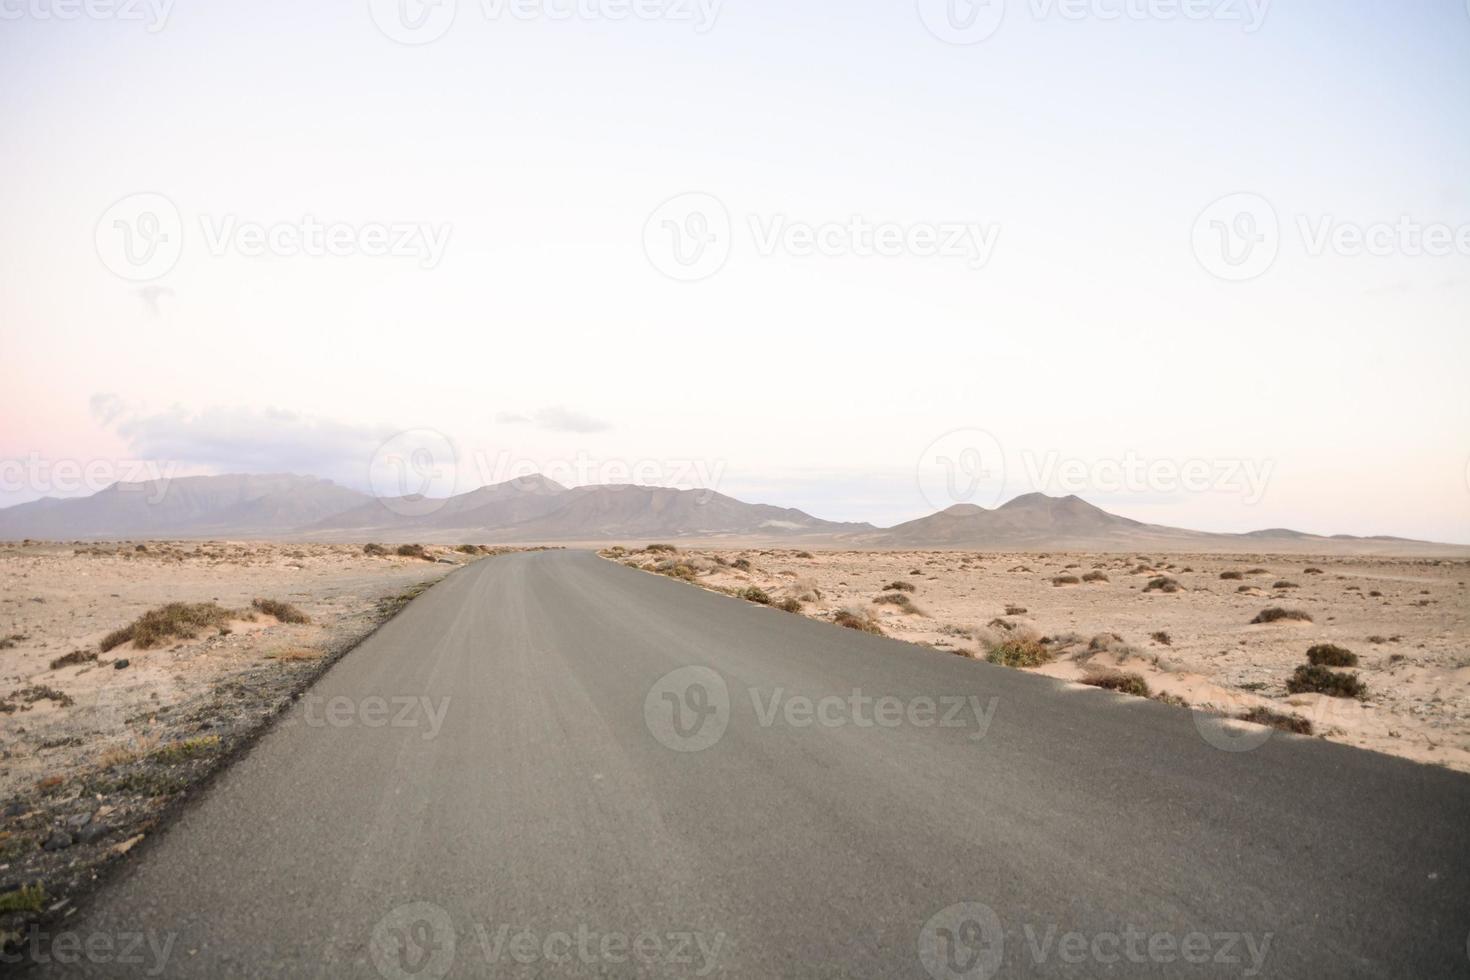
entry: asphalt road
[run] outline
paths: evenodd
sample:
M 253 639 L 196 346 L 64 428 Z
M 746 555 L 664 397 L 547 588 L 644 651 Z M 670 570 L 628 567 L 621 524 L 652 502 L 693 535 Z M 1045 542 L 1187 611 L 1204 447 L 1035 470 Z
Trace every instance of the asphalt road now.
M 573 551 L 490 558 L 451 575 L 331 670 L 299 705 L 65 926 L 111 951 L 42 971 L 65 976 L 744 976 L 918 977 L 1071 976 L 1465 977 L 1470 971 L 1470 777 L 1314 740 L 1279 736 L 1243 743 L 1185 710 L 1066 685 L 757 607 Z

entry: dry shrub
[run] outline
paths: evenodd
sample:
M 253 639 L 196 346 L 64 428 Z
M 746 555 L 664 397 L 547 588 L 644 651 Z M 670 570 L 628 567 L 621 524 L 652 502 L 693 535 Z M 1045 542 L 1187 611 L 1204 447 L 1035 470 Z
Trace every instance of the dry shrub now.
M 1081 576 L 1083 582 L 1091 583 L 1096 582 L 1109 582 L 1110 580 L 1106 574 L 1100 571 L 1090 571 Z
M 99 644 L 101 651 L 106 652 L 130 640 L 136 649 L 147 649 L 157 646 L 171 638 L 192 639 L 197 637 L 201 629 L 222 627 L 234 616 L 230 611 L 212 602 L 199 603 L 171 603 L 148 612 L 129 625 L 107 635 Z
M 1148 582 L 1144 590 L 1145 592 L 1158 591 L 1166 593 L 1175 593 L 1179 592 L 1181 587 L 1177 580 L 1166 576 L 1160 576 L 1152 579 Z
M 1359 665 L 1359 656 L 1347 649 L 1330 643 L 1314 645 L 1307 650 L 1307 657 L 1310 665 L 1329 667 L 1354 667 Z
M 840 626 L 876 635 L 885 635 L 880 626 L 865 613 L 861 611 L 849 609 L 842 609 L 835 612 L 833 621 Z
M 1287 691 L 1293 694 L 1318 693 L 1341 698 L 1364 698 L 1368 690 L 1357 674 L 1337 672 L 1321 666 L 1303 665 L 1298 667 L 1287 683 Z
M 273 617 L 282 623 L 299 624 L 310 623 L 310 618 L 296 606 L 287 602 L 271 599 L 257 598 L 252 601 L 252 607 L 259 612 Z
M 1304 735 L 1312 735 L 1313 729 L 1312 721 L 1293 715 L 1277 712 L 1265 707 L 1257 707 L 1236 716 L 1240 720 L 1270 727 L 1286 732 Z
M 1280 621 L 1296 621 L 1313 622 L 1312 617 L 1304 611 L 1277 607 L 1271 607 L 1260 612 L 1251 620 L 1251 624 L 1265 624 Z
M 981 644 L 986 652 L 985 659 L 991 663 L 1014 668 L 1038 667 L 1053 660 L 1053 653 L 1032 630 L 1018 630 L 1002 637 L 981 636 Z
M 1144 678 L 1136 673 L 1117 671 L 1107 671 L 1088 675 L 1082 679 L 1082 683 L 1096 687 L 1142 698 L 1149 698 L 1150 690 Z

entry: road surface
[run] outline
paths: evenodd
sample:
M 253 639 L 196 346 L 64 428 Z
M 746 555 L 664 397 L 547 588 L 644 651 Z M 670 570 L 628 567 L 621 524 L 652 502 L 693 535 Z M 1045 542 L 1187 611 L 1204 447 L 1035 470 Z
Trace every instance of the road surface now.
M 285 718 L 65 926 L 115 943 L 98 961 L 48 966 L 42 974 L 305 977 L 577 976 L 906 977 L 1074 976 L 1465 977 L 1470 971 L 1470 777 L 1316 740 L 1276 735 L 1262 745 L 1177 708 L 1051 681 L 758 607 L 572 551 L 493 557 L 452 574 L 332 669 Z

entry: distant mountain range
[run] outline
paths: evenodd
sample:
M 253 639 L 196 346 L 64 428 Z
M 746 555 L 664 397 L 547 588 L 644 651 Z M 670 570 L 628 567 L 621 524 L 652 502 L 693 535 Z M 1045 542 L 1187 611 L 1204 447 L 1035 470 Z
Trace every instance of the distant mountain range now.
M 284 474 L 203 476 L 139 483 L 117 483 L 87 498 L 48 498 L 0 509 L 0 540 L 41 539 L 234 538 L 312 539 L 329 541 L 550 543 L 682 539 L 803 542 L 810 546 L 894 549 L 1209 551 L 1470 555 L 1470 548 L 1387 537 L 1316 536 L 1284 528 L 1224 535 L 1148 524 L 1111 514 L 1075 496 L 1057 497 L 1031 492 L 992 510 L 965 503 L 886 529 L 869 524 L 825 521 L 795 509 L 748 503 L 711 491 L 628 485 L 566 487 L 540 475 L 528 476 L 443 499 L 417 497 L 377 498 L 317 478 Z

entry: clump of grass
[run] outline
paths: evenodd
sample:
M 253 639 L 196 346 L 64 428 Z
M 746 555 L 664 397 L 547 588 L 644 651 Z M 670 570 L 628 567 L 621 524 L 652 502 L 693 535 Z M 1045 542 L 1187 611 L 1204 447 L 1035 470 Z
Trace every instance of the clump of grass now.
M 886 591 L 898 591 L 912 593 L 916 591 L 916 586 L 909 582 L 900 580 L 889 583 L 882 588 Z
M 423 545 L 419 544 L 405 544 L 398 546 L 395 550 L 395 554 L 401 557 L 417 558 L 430 561 L 434 560 L 426 551 Z
M 1280 621 L 1296 621 L 1313 622 L 1312 617 L 1304 611 L 1277 607 L 1272 607 L 1261 611 L 1256 617 L 1251 620 L 1251 624 L 1265 624 Z
M 1151 639 L 1163 645 L 1168 646 L 1172 645 L 1171 635 L 1166 631 L 1158 631 L 1151 634 Z
M 1361 698 L 1366 696 L 1367 687 L 1356 674 L 1333 671 L 1323 666 L 1301 665 L 1287 682 L 1287 691 L 1293 694 L 1318 693 L 1341 698 Z
M 1380 645 L 1387 642 L 1387 638 L 1377 634 L 1367 637 L 1367 642 L 1377 645 Z
M 687 581 L 694 581 L 697 576 L 695 569 L 687 563 L 680 562 L 676 562 L 663 569 L 663 573 L 669 576 Z
M 678 549 L 673 545 L 665 543 L 653 543 L 646 546 L 645 551 L 653 553 L 677 553 Z
M 1257 707 L 1236 716 L 1240 720 L 1270 727 L 1286 732 L 1303 735 L 1313 735 L 1313 726 L 1311 721 L 1295 715 L 1280 713 L 1265 707 Z
M 75 650 L 67 654 L 51 660 L 49 665 L 51 670 L 57 670 L 64 667 L 84 664 L 97 661 L 98 655 L 95 651 Z
M 273 617 L 282 623 L 299 624 L 310 623 L 310 618 L 297 607 L 290 603 L 278 600 L 262 598 L 255 598 L 252 603 L 252 607 L 259 612 Z
M 223 627 L 233 616 L 232 612 L 212 602 L 199 603 L 171 603 L 149 611 L 129 625 L 110 633 L 99 642 L 101 652 L 107 652 L 130 640 L 136 649 L 150 649 L 171 638 L 195 639 L 203 629 Z
M 1243 573 L 1239 571 L 1231 570 L 1223 572 L 1219 576 L 1221 580 L 1239 580 L 1243 578 Z
M 471 555 L 477 555 L 482 553 L 479 546 L 471 544 L 460 544 L 455 550 L 460 553 Z
M 1324 572 L 1319 568 L 1309 567 L 1303 570 L 1303 574 L 1314 575 L 1320 575 Z
M 990 663 L 1013 668 L 1027 668 L 1040 666 L 1050 662 L 1053 658 L 1052 652 L 1035 635 L 1014 633 L 998 641 L 982 641 L 986 649 L 985 659 Z
M 751 586 L 744 589 L 739 593 L 739 597 L 751 602 L 764 605 L 770 605 L 772 600 L 768 593 L 756 586 Z
M 17 889 L 0 894 L 0 913 L 38 913 L 45 907 L 46 893 L 42 884 L 38 882 L 33 884 L 23 884 Z
M 776 608 L 789 613 L 797 613 L 801 612 L 803 605 L 801 601 L 794 597 L 788 597 L 776 604 Z
M 857 630 L 875 635 L 885 635 L 879 625 L 866 615 L 852 610 L 842 609 L 835 612 L 833 621 L 838 625 L 848 628 Z
M 1110 580 L 1106 574 L 1100 571 L 1090 571 L 1081 576 L 1082 581 L 1087 583 L 1100 582 L 1109 582 Z
M 1158 591 L 1166 593 L 1175 593 L 1179 592 L 1181 587 L 1177 580 L 1166 576 L 1159 576 L 1150 580 L 1147 584 L 1144 590 L 1145 592 Z
M 164 763 L 178 763 L 217 751 L 221 742 L 219 735 L 208 735 L 183 740 L 166 745 L 152 753 L 152 758 Z
M 1301 587 L 1296 583 L 1284 580 L 1274 583 L 1273 588 L 1278 590 L 1291 589 L 1295 589 Z
M 382 545 L 377 543 L 368 543 L 363 546 L 363 553 L 369 556 L 385 556 L 390 553 L 388 549 Z
M 314 660 L 322 657 L 322 651 L 309 647 L 290 647 L 272 651 L 265 654 L 265 659 L 272 659 L 283 662 Z
M 921 611 L 905 593 L 883 593 L 871 600 L 876 604 L 885 604 L 894 605 L 904 612 L 916 614 Z
M 1359 657 L 1348 649 L 1329 643 L 1314 645 L 1307 650 L 1307 657 L 1310 665 L 1329 667 L 1354 667 L 1359 665 Z
M 1082 683 L 1104 689 L 1147 699 L 1150 695 L 1150 690 L 1144 678 L 1136 673 L 1116 671 L 1108 671 L 1087 675 L 1082 679 Z
M 1076 576 L 1070 575 L 1055 576 L 1051 579 L 1053 586 L 1062 586 L 1080 584 L 1080 579 Z
M 1088 651 L 1093 652 L 1107 651 L 1126 646 L 1125 642 L 1121 636 L 1115 633 L 1108 632 L 1095 635 L 1091 638 L 1088 644 Z
M 74 704 L 74 700 L 62 691 L 47 685 L 32 685 L 14 692 L 0 702 L 0 713 L 13 713 L 22 705 L 30 705 L 42 700 L 50 700 L 59 707 L 68 707 Z
M 1026 607 L 1012 604 L 1007 604 L 1005 608 L 1006 615 L 1011 616 L 1025 615 L 1028 611 Z

